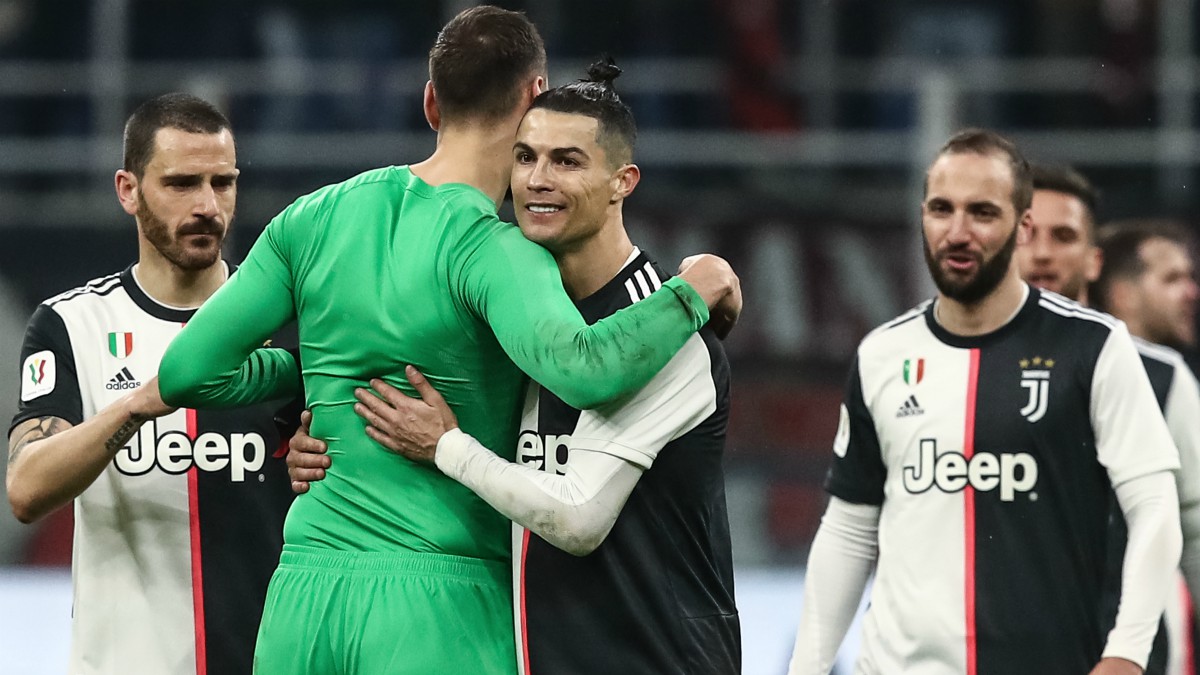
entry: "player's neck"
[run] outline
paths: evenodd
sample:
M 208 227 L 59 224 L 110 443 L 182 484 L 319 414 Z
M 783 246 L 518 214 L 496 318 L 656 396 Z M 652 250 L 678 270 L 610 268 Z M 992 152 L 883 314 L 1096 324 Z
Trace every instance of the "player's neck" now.
M 412 172 L 427 183 L 434 186 L 450 183 L 462 183 L 472 186 L 484 193 L 499 207 L 509 187 L 512 168 L 512 156 L 516 125 L 505 122 L 487 127 L 470 125 L 445 128 L 439 133 L 436 150 L 428 159 L 409 167 Z
M 966 304 L 939 294 L 935 310 L 935 316 L 940 325 L 952 334 L 963 336 L 975 336 L 988 334 L 1000 328 L 1012 320 L 1022 307 L 1029 291 L 1026 283 L 1022 280 L 1013 267 L 991 294 L 976 303 Z
M 227 269 L 223 261 L 219 259 L 215 264 L 200 270 L 190 271 L 181 269 L 168 261 L 155 251 L 149 254 L 144 251 L 134 269 L 137 282 L 148 296 L 161 304 L 178 308 L 197 308 L 212 295 L 223 284 L 227 277 Z
M 566 291 L 573 300 L 580 300 L 593 294 L 618 275 L 634 249 L 618 211 L 615 221 L 611 221 L 593 236 L 588 238 L 582 245 L 572 250 L 554 253 Z

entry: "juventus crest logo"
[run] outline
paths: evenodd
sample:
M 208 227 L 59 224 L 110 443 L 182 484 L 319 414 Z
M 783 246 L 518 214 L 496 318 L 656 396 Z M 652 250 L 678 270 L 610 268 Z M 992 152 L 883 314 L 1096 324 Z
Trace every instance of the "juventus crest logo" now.
M 1031 423 L 1036 423 L 1044 417 L 1047 411 L 1050 374 L 1055 362 L 1050 359 L 1043 360 L 1040 356 L 1032 359 L 1023 359 L 1019 362 L 1022 369 L 1021 383 L 1022 387 L 1028 390 L 1028 400 L 1024 407 L 1018 412 Z

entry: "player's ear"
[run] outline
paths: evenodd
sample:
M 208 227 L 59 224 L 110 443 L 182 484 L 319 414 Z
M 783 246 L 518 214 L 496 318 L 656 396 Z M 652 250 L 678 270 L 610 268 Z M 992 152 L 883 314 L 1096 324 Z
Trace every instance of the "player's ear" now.
M 613 191 L 610 197 L 610 204 L 614 204 L 628 197 L 636 187 L 640 180 L 640 169 L 637 165 L 630 163 L 622 166 L 617 170 L 613 177 Z
M 131 172 L 122 169 L 117 171 L 114 177 L 114 183 L 118 199 L 124 211 L 130 215 L 136 215 L 138 210 L 140 185 L 136 176 Z
M 426 119 L 431 129 L 437 132 L 441 124 L 440 111 L 433 86 L 432 81 L 427 81 L 424 92 L 423 101 L 423 106 Z
M 1030 209 L 1026 209 L 1022 214 L 1020 219 L 1017 224 L 1017 245 L 1027 245 L 1032 240 L 1032 213 Z

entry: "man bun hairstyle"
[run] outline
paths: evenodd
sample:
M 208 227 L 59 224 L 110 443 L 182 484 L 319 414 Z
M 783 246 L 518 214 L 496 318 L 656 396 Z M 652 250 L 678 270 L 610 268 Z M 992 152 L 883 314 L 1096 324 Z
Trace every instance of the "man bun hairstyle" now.
M 604 149 L 610 163 L 615 167 L 631 162 L 637 136 L 636 122 L 630 108 L 622 101 L 613 84 L 623 71 L 610 56 L 606 56 L 587 67 L 587 78 L 544 92 L 533 101 L 531 109 L 543 109 L 561 113 L 585 115 L 597 121 L 597 142 Z
M 170 128 L 198 134 L 216 134 L 224 130 L 232 130 L 228 119 L 212 104 L 198 97 L 185 93 L 167 93 L 144 102 L 138 106 L 126 122 L 123 141 L 123 168 L 141 179 L 155 150 L 155 138 L 159 129 Z

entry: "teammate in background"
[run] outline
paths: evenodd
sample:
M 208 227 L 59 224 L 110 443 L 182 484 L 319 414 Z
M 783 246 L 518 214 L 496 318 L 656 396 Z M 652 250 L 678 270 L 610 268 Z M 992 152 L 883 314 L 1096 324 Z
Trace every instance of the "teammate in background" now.
M 1190 253 L 1191 239 L 1185 231 L 1168 223 L 1148 221 L 1130 221 L 1108 224 L 1099 230 L 1098 242 L 1105 264 L 1091 291 L 1095 305 L 1125 322 L 1138 343 L 1148 374 L 1180 452 L 1181 468 L 1177 476 L 1184 544 L 1181 567 L 1191 598 L 1200 598 L 1200 427 L 1200 385 L 1176 349 L 1195 347 L 1194 322 L 1198 292 Z M 1167 621 L 1171 661 L 1170 673 L 1183 672 L 1192 638 L 1188 603 L 1181 596 L 1168 606 Z
M 1140 673 L 1148 655 L 1180 553 L 1179 513 L 1172 472 L 1178 465 L 1177 455 L 1132 341 L 1122 323 L 1022 283 L 1012 252 L 1029 238 L 1031 186 L 1029 166 L 1009 141 L 990 131 L 966 130 L 947 141 L 928 171 L 922 212 L 926 260 L 939 293 L 934 299 L 871 332 L 861 343 L 849 379 L 827 487 L 832 496 L 809 557 L 804 606 L 790 673 L 828 673 L 874 564 L 877 568 L 858 667 L 864 673 L 935 672 L 986 673 Z M 1109 502 L 1113 489 L 1130 528 L 1120 611 L 1107 641 L 1099 617 Z
M 124 168 L 114 175 L 118 200 L 138 225 L 138 261 L 133 266 L 47 300 L 32 314 L 22 351 L 20 405 L 9 434 L 8 494 L 14 514 L 23 522 L 33 522 L 75 499 L 71 673 L 108 673 L 250 673 L 257 627 L 268 582 L 282 546 L 282 521 L 293 498 L 282 462 L 271 457 L 280 441 L 270 406 L 262 405 L 217 412 L 173 409 L 162 402 L 153 377 L 169 341 L 228 277 L 232 267 L 221 259 L 221 247 L 234 216 L 238 174 L 234 141 L 228 120 L 209 103 L 185 94 L 168 94 L 143 103 L 128 120 L 124 137 Z
M 1108 224 L 1099 230 L 1099 245 L 1106 263 L 1094 286 L 1095 304 L 1126 322 L 1132 335 L 1145 340 L 1177 349 L 1193 348 L 1196 342 L 1195 333 L 1196 306 L 1200 295 L 1190 252 L 1191 238 L 1182 228 L 1167 222 L 1143 221 L 1128 221 Z
M 368 434 L 390 449 L 418 461 L 428 462 L 468 487 L 513 521 L 515 617 L 521 672 L 594 674 L 633 673 L 718 675 L 740 673 L 740 633 L 733 589 L 732 555 L 721 464 L 729 409 L 729 371 L 723 348 L 709 328 L 691 339 L 661 372 L 632 398 L 582 413 L 534 381 L 527 391 L 515 463 L 497 455 L 460 429 L 451 408 L 414 368 L 408 378 L 424 400 L 412 399 L 380 380 L 371 382 L 379 397 L 358 389 L 358 411 L 369 423 Z M 567 290 L 588 323 L 644 299 L 667 275 L 631 242 L 623 224 L 622 205 L 640 180 L 640 170 L 632 161 L 637 128 L 633 116 L 611 85 L 621 71 L 610 63 L 591 66 L 588 80 L 547 91 L 535 99 L 517 133 L 512 191 L 521 233 L 553 252 Z M 301 492 L 328 467 L 323 444 L 299 430 L 288 459 L 291 475 Z
M 1180 355 L 1171 349 L 1145 341 L 1150 333 L 1179 345 L 1188 344 L 1196 294 L 1185 247 L 1180 247 L 1167 258 L 1153 258 L 1160 268 L 1150 269 L 1142 260 L 1140 246 L 1155 232 L 1134 224 L 1113 244 L 1097 246 L 1095 228 L 1096 192 L 1085 177 L 1069 167 L 1033 166 L 1032 231 L 1030 241 L 1017 249 L 1017 258 L 1024 279 L 1032 284 L 1087 305 L 1089 283 L 1105 278 L 1094 305 L 1127 323 L 1180 456 L 1180 469 L 1176 474 L 1183 540 L 1182 573 L 1192 594 L 1200 592 L 1200 429 L 1195 422 L 1200 416 L 1200 386 Z M 1174 594 L 1168 597 L 1165 630 L 1159 629 L 1145 672 L 1151 674 L 1184 672 L 1189 638 L 1186 619 L 1186 595 Z M 1114 517 L 1109 553 L 1109 574 L 1104 611 L 1105 626 L 1110 628 L 1115 618 L 1120 591 L 1121 565 L 1127 536 L 1123 519 Z M 1115 309 L 1107 299 L 1113 284 L 1128 284 L 1142 295 L 1134 304 L 1124 301 L 1132 296 L 1122 290 L 1122 306 Z M 1165 331 L 1146 331 L 1149 316 L 1169 316 Z M 1167 279 L 1166 288 L 1144 289 L 1153 279 Z M 1169 304 L 1166 298 L 1173 298 L 1174 312 L 1155 312 L 1151 309 Z M 1170 242 L 1180 235 L 1171 232 Z
M 708 307 L 736 290 L 736 277 L 723 261 L 708 255 L 631 308 L 588 327 L 568 298 L 553 257 L 495 214 L 510 181 L 514 135 L 527 107 L 545 85 L 545 53 L 536 29 L 522 14 L 485 6 L 464 10 L 441 31 L 430 53 L 431 81 L 425 89 L 425 112 L 439 139 L 433 155 L 417 165 L 376 169 L 298 200 L 268 225 L 237 274 L 196 316 L 170 346 L 160 369 L 163 399 L 172 404 L 218 404 L 253 399 L 292 383 L 296 362 L 278 351 L 247 357 L 275 327 L 297 317 L 313 435 L 327 440 L 337 461 L 326 478 L 294 505 L 287 520 L 280 566 L 272 580 L 254 661 L 260 673 L 322 672 L 389 673 L 509 673 L 515 666 L 507 520 L 469 490 L 438 472 L 389 453 L 369 438 L 354 410 L 355 390 L 379 373 L 406 388 L 404 364 L 415 364 L 446 396 L 466 431 L 512 458 L 527 372 L 578 408 L 590 408 L 640 388 L 708 321 Z

